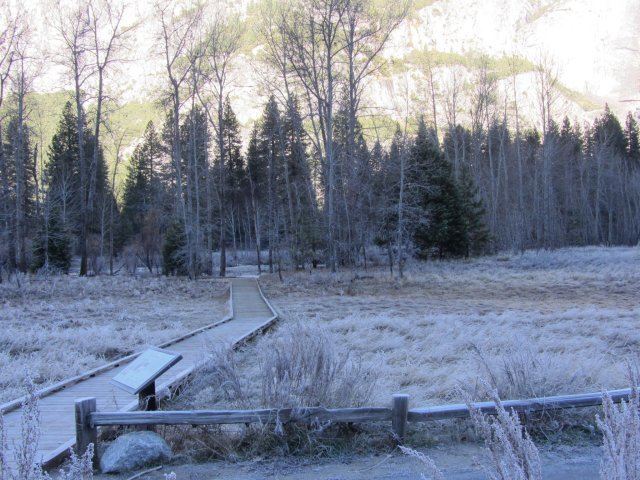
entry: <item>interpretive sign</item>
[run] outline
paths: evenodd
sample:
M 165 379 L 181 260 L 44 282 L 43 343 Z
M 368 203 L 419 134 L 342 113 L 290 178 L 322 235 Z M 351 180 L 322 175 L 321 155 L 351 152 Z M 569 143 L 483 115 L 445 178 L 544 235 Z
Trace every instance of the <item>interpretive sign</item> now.
M 131 394 L 138 394 L 146 387 L 154 383 L 157 378 L 182 359 L 182 355 L 177 353 L 167 351 L 156 348 L 150 348 L 142 353 L 133 361 L 116 375 L 112 378 L 111 383 Z

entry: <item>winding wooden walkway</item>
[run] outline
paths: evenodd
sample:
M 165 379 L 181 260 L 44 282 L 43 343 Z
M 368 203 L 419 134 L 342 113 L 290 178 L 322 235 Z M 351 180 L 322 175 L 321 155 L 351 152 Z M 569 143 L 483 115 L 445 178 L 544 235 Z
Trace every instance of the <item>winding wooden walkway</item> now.
M 77 398 L 92 396 L 97 397 L 97 411 L 119 411 L 134 410 L 137 406 L 137 395 L 131 395 L 108 383 L 128 362 L 121 361 L 106 369 L 98 369 L 85 375 L 59 383 L 55 388 L 45 389 L 39 402 L 41 415 L 41 434 L 38 455 L 43 465 L 48 466 L 56 463 L 67 454 L 69 450 L 75 443 L 75 423 L 74 402 Z M 180 340 L 163 344 L 168 350 L 182 354 L 184 359 L 157 380 L 157 391 L 159 392 L 178 382 L 187 375 L 199 364 L 205 361 L 212 346 L 218 344 L 235 345 L 256 334 L 276 320 L 276 313 L 263 296 L 255 278 L 232 278 L 231 283 L 231 296 L 232 316 L 210 328 L 202 329 L 196 333 Z M 4 425 L 9 447 L 8 458 L 12 464 L 14 457 L 13 448 L 20 443 L 21 429 L 21 408 L 18 407 L 4 414 Z M 0 407 L 6 409 L 11 408 L 12 404 L 6 404 Z

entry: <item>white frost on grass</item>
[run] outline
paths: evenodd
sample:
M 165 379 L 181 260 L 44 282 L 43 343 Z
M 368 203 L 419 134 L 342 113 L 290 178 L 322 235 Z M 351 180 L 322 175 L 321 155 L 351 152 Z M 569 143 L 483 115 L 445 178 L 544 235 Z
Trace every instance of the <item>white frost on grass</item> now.
M 209 281 L 194 282 L 173 278 L 142 278 L 125 276 L 85 278 L 61 277 L 24 277 L 19 285 L 4 283 L 0 288 L 0 403 L 19 397 L 21 393 L 20 382 L 24 371 L 29 370 L 40 387 L 77 374 L 152 345 L 156 345 L 223 318 L 227 313 L 225 282 Z
M 507 373 L 505 367 L 522 351 L 532 352 L 539 369 L 527 373 L 539 379 L 530 378 L 532 387 L 529 392 L 511 392 L 531 396 L 566 393 L 572 393 L 583 388 L 619 388 L 624 377 L 615 357 L 633 353 L 640 342 L 640 332 L 630 331 L 630 327 L 640 318 L 640 307 L 632 311 L 599 310 L 590 308 L 547 314 L 522 311 L 511 311 L 481 315 L 473 314 L 419 314 L 396 316 L 391 313 L 368 315 L 354 313 L 342 318 L 329 321 L 328 327 L 338 334 L 339 342 L 363 358 L 365 363 L 373 362 L 380 371 L 378 403 L 388 401 L 388 396 L 396 390 L 411 394 L 414 406 L 447 400 L 459 385 L 473 385 L 479 377 L 488 376 L 487 366 L 493 375 L 503 377 Z M 501 393 L 511 389 L 504 385 Z
M 352 272 L 307 272 L 288 275 L 282 285 L 275 278 L 264 282 L 267 293 L 285 313 L 336 332 L 341 345 L 379 368 L 380 378 L 373 404 L 386 405 L 392 393 L 400 391 L 410 394 L 413 407 L 461 400 L 454 393 L 460 384 L 474 390 L 478 378 L 493 376 L 502 397 L 513 398 L 625 387 L 624 358 L 636 355 L 640 348 L 640 331 L 637 327 L 640 316 L 640 247 L 587 247 L 510 254 L 467 260 L 411 263 L 403 279 L 391 278 L 385 269 L 360 270 L 356 278 Z

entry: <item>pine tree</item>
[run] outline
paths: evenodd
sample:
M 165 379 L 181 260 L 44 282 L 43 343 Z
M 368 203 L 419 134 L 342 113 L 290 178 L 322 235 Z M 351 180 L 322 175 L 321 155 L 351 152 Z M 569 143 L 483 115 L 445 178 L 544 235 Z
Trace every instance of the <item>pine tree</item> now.
M 309 261 L 314 264 L 318 255 L 317 251 L 321 242 L 318 221 L 318 214 L 315 190 L 312 183 L 304 131 L 297 97 L 291 97 L 288 102 L 283 117 L 283 128 L 286 182 L 288 182 L 291 200 L 292 220 L 290 220 L 290 231 L 292 256 L 296 266 L 301 265 Z
M 338 261 L 343 264 L 356 265 L 365 243 L 371 240 L 367 237 L 370 202 L 372 198 L 372 171 L 370 161 L 371 157 L 368 148 L 364 139 L 362 126 L 357 118 L 352 118 L 349 112 L 348 99 L 345 98 L 341 103 L 340 108 L 335 116 L 334 131 L 334 145 L 336 157 L 336 185 L 335 189 L 336 201 L 338 244 Z
M 36 237 L 33 249 L 34 259 L 31 267 L 33 271 L 57 271 L 67 274 L 70 268 L 72 255 L 71 246 L 71 237 L 68 231 L 62 223 L 63 216 L 54 209 L 49 216 L 48 220 Z
M 388 152 L 380 157 L 381 164 L 374 178 L 374 191 L 377 195 L 378 215 L 378 222 L 375 229 L 374 241 L 377 245 L 387 248 L 390 262 L 392 264 L 392 248 L 397 239 L 398 219 L 398 202 L 400 183 L 400 164 L 403 146 L 403 135 L 399 125 L 396 125 L 396 129 Z M 375 154 L 380 147 L 377 142 L 372 157 L 377 159 L 380 154 Z
M 262 221 L 264 213 L 264 199 L 265 189 L 264 185 L 267 175 L 267 167 L 264 161 L 265 157 L 261 154 L 258 136 L 258 126 L 256 123 L 252 130 L 247 151 L 247 178 L 249 185 L 249 203 L 251 211 L 253 231 L 256 251 L 256 255 L 259 273 L 261 273 L 262 265 L 261 253 L 262 227 Z
M 93 195 L 93 209 L 88 214 L 88 234 L 103 234 L 99 209 L 108 203 L 111 193 L 108 187 L 108 173 L 102 150 L 99 151 L 97 164 L 92 166 L 94 172 L 89 176 L 91 184 L 83 188 L 80 184 L 80 172 L 77 127 L 77 118 L 71 102 L 66 102 L 60 121 L 49 148 L 45 175 L 48 180 L 48 188 L 47 201 L 51 210 L 60 216 L 60 222 L 63 228 L 78 236 L 82 227 L 79 208 L 81 195 Z M 88 128 L 84 133 L 85 151 L 93 151 L 94 137 Z
M 1 157 L 0 168 L 0 177 L 3 182 L 2 194 L 0 198 L 0 202 L 4 206 L 2 218 L 3 228 L 8 237 L 6 243 L 8 247 L 8 262 L 9 270 L 13 271 L 16 267 L 24 273 L 27 269 L 27 255 L 26 242 L 30 232 L 34 226 L 36 218 L 35 205 L 35 187 L 33 174 L 34 168 L 34 159 L 30 150 L 30 129 L 24 124 L 21 131 L 19 131 L 18 120 L 17 116 L 11 114 L 6 130 L 2 131 L 4 138 L 0 138 Z
M 266 105 L 259 123 L 259 128 L 257 132 L 257 156 L 253 161 L 254 165 L 253 182 L 265 202 L 266 232 L 269 272 L 273 274 L 275 258 L 278 254 L 285 231 L 286 215 L 287 193 L 285 184 L 285 161 L 283 126 L 282 120 L 275 96 L 271 95 Z M 255 176 L 260 174 L 264 175 L 261 181 Z
M 457 256 L 466 255 L 468 248 L 468 233 L 466 229 L 462 201 L 454 180 L 451 166 L 435 143 L 433 134 L 429 133 L 423 119 L 421 119 L 415 141 L 411 151 L 412 162 L 414 170 L 410 181 L 418 210 L 419 220 L 413 234 L 413 238 L 419 258 Z
M 626 150 L 627 156 L 631 164 L 637 167 L 640 166 L 640 136 L 637 122 L 631 112 L 629 112 L 626 118 L 625 125 L 625 132 L 624 132 L 626 144 Z
M 164 151 L 153 122 L 149 122 L 145 130 L 142 141 L 135 149 L 131 156 L 125 181 L 121 217 L 120 242 L 125 243 L 137 238 L 144 251 L 144 256 L 147 260 L 147 268 L 151 267 L 152 256 L 159 253 L 160 243 L 160 231 L 166 228 L 163 213 L 167 213 L 171 210 L 166 204 L 166 193 L 160 179 L 160 166 Z
M 162 264 L 163 274 L 169 276 L 180 275 L 184 275 L 188 274 L 187 263 L 185 256 L 186 237 L 182 223 L 178 221 L 172 224 L 167 231 L 162 248 Z
M 467 166 L 463 166 L 461 176 L 459 182 L 460 200 L 466 236 L 461 237 L 466 240 L 464 256 L 479 255 L 485 252 L 485 249 L 490 239 L 490 234 L 485 224 L 486 211 L 482 199 L 479 195 L 477 186 L 475 184 Z
M 63 228 L 70 231 L 75 231 L 78 227 L 80 185 L 77 126 L 76 117 L 71 102 L 67 102 L 64 107 L 60 121 L 56 132 L 52 138 L 48 154 L 48 162 L 46 166 L 46 176 L 48 183 L 47 201 L 53 213 L 60 215 L 60 223 Z
M 225 127 L 225 140 L 224 138 L 226 157 L 224 160 L 225 176 L 226 184 L 225 188 L 226 194 L 226 212 L 227 218 L 231 219 L 231 238 L 234 248 L 234 254 L 237 249 L 237 245 L 240 241 L 240 218 L 245 198 L 245 193 L 247 189 L 247 180 L 243 157 L 241 152 L 242 142 L 239 123 L 228 99 L 224 106 L 224 113 L 223 120 Z

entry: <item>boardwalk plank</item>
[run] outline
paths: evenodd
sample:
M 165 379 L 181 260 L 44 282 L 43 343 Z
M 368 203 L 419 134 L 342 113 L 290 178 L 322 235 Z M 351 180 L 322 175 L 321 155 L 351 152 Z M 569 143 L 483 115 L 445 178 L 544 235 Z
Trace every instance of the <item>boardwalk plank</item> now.
M 41 436 L 38 454 L 45 464 L 70 442 L 74 440 L 75 424 L 74 401 L 79 397 L 96 396 L 98 411 L 119 411 L 137 403 L 137 396 L 128 394 L 110 384 L 109 380 L 127 365 L 120 365 L 43 397 L 40 401 L 41 419 Z M 183 360 L 171 370 L 160 377 L 156 385 L 161 386 L 206 360 L 210 349 L 217 345 L 231 345 L 260 329 L 269 320 L 275 318 L 275 314 L 263 299 L 256 280 L 249 278 L 230 279 L 232 286 L 233 319 L 173 344 L 166 349 L 183 354 Z M 21 409 L 17 409 L 4 414 L 4 423 L 8 438 L 10 466 L 14 457 L 13 446 L 19 444 L 21 433 Z

